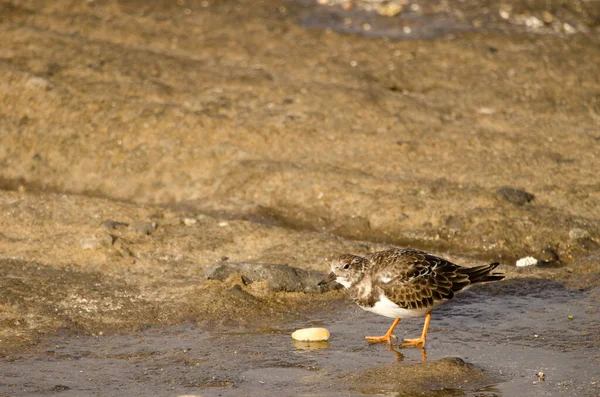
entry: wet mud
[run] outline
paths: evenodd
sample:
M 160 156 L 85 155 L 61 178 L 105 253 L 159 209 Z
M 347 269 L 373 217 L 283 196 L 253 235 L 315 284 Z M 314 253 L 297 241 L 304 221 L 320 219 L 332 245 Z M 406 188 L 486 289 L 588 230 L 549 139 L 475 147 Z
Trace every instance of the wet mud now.
M 124 1 L 0 1 L 0 311 L 0 395 L 266 395 L 289 391 L 289 395 L 429 395 L 434 396 L 599 395 L 600 250 L 600 140 L 599 7 L 592 1 L 391 1 L 383 4 L 367 1 Z M 363 336 L 384 333 L 390 321 L 359 310 L 339 290 L 323 291 L 312 284 L 328 271 L 328 260 L 341 253 L 361 254 L 393 246 L 427 249 L 466 267 L 498 260 L 508 279 L 501 283 L 474 288 L 434 313 L 425 361 L 421 351 L 366 344 Z M 333 333 L 329 343 L 294 345 L 289 334 L 308 325 L 326 327 Z M 398 337 L 418 335 L 422 324 L 416 319 L 401 322 Z M 515 267 L 515 261 L 525 256 L 535 266 Z

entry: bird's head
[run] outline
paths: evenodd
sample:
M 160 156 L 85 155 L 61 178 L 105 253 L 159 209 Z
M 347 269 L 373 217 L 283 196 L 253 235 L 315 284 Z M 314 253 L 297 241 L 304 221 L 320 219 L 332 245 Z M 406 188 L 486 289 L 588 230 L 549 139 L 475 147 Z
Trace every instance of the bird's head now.
M 344 254 L 333 260 L 331 264 L 331 273 L 318 284 L 323 285 L 335 281 L 347 288 L 358 282 L 363 277 L 364 271 L 367 261 L 367 259 L 359 256 L 348 254 Z

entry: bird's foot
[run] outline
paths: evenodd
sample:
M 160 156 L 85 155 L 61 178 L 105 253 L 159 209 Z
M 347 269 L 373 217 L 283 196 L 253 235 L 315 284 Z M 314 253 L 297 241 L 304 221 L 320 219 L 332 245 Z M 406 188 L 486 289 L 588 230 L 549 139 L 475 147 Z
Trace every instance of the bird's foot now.
M 386 334 L 386 335 L 375 337 L 377 336 L 366 336 L 365 339 L 371 343 L 379 343 L 386 342 L 391 345 L 392 344 L 391 340 L 392 338 L 396 339 L 398 338 L 394 335 L 390 334 Z
M 403 342 L 400 347 L 407 347 L 424 348 L 425 343 L 425 339 L 423 338 L 419 338 L 417 339 L 404 339 Z

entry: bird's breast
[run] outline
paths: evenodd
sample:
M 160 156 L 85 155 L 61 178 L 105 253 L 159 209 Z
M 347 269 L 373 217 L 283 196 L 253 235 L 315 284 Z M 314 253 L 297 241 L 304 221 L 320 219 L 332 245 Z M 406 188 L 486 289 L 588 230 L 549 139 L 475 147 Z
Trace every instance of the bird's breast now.
M 391 318 L 404 318 L 421 317 L 432 310 L 433 307 L 417 309 L 405 309 L 393 302 L 384 295 L 381 295 L 378 300 L 371 305 L 361 305 L 359 302 L 359 306 L 363 309 L 374 313 L 380 315 Z

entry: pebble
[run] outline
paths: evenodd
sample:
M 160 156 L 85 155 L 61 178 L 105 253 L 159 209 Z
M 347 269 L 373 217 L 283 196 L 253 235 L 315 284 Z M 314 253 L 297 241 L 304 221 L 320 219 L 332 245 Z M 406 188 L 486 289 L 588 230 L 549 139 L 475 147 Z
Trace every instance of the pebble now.
M 330 333 L 327 329 L 323 328 L 306 328 L 297 330 L 292 334 L 292 338 L 299 341 L 326 341 L 330 338 Z
M 38 77 L 31 77 L 26 81 L 25 86 L 29 88 L 35 89 L 48 90 L 52 88 L 52 83 L 49 81 L 45 79 Z
M 557 253 L 551 248 L 546 248 L 541 251 L 539 261 L 545 263 L 551 263 L 555 262 L 559 260 L 559 257 Z
M 187 226 L 192 226 L 196 224 L 198 222 L 197 219 L 193 218 L 184 218 L 183 223 Z
M 127 223 L 111 220 L 105 220 L 101 222 L 101 227 L 108 230 L 114 230 L 128 227 L 129 226 Z
M 534 200 L 535 196 L 534 195 L 523 190 L 505 186 L 500 188 L 495 192 L 495 196 L 499 199 L 504 200 L 517 205 L 523 205 Z
M 98 236 L 93 236 L 85 237 L 80 240 L 80 245 L 82 249 L 87 250 L 94 250 L 113 245 L 113 236 L 107 233 L 103 233 L 102 235 Z
M 154 222 L 137 222 L 131 225 L 131 227 L 137 232 L 141 234 L 149 235 L 153 233 L 156 229 L 158 225 Z
M 536 258 L 532 257 L 525 257 L 516 261 L 516 266 L 519 267 L 524 267 L 536 265 L 538 262 L 538 260 Z
M 544 12 L 543 10 L 542 17 L 543 21 L 548 24 L 552 23 L 554 19 L 554 17 L 550 12 L 545 10 Z
M 569 238 L 572 240 L 577 240 L 589 238 L 590 236 L 589 232 L 587 230 L 579 228 L 574 228 L 569 231 Z
M 380 15 L 389 17 L 393 17 L 399 14 L 403 11 L 403 6 L 400 4 L 395 3 L 391 2 L 386 2 L 388 3 L 384 3 L 376 4 L 375 8 L 376 12 Z
M 397 217 L 397 220 L 400 221 L 400 222 L 405 220 L 409 218 L 409 216 L 404 213 L 400 213 Z

